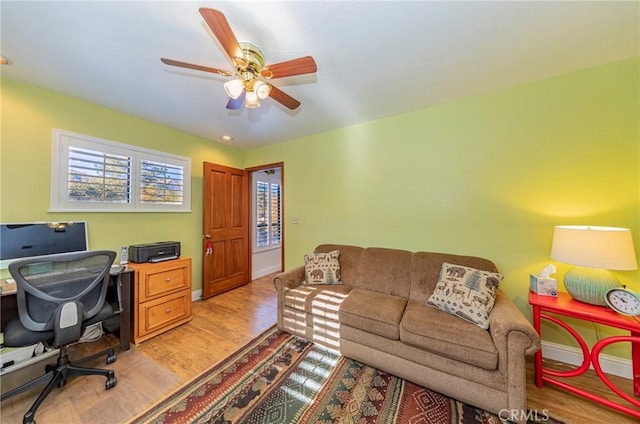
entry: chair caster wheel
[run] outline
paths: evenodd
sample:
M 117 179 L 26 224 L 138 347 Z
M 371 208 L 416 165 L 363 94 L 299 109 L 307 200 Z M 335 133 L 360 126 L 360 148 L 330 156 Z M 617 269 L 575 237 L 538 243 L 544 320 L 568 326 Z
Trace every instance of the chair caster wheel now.
M 118 357 L 114 354 L 116 353 L 111 353 L 107 355 L 106 362 L 107 364 L 111 364 L 115 362 L 117 358 Z
M 107 390 L 111 389 L 117 385 L 117 378 L 114 376 L 110 376 L 112 377 L 108 377 L 106 382 L 105 384 L 106 390 Z

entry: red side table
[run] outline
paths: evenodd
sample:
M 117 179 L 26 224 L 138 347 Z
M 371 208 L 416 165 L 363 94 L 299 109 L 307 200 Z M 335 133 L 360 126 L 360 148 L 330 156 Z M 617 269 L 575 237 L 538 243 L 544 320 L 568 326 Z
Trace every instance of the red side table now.
M 529 303 L 533 308 L 533 322 L 535 330 L 541 335 L 541 319 L 545 319 L 554 323 L 569 332 L 579 344 L 583 354 L 583 361 L 580 366 L 569 371 L 556 371 L 543 368 L 542 351 L 535 352 L 535 382 L 537 387 L 542 387 L 544 382 L 551 384 L 593 401 L 640 419 L 640 323 L 634 318 L 621 315 L 606 307 L 591 305 L 575 300 L 567 293 L 560 292 L 557 297 L 543 296 L 530 292 Z M 599 360 L 599 355 L 603 348 L 613 343 L 631 342 L 632 352 L 633 386 L 635 397 L 624 392 L 614 385 L 603 372 Z M 564 316 L 613 327 L 629 331 L 630 336 L 613 336 L 604 338 L 589 348 L 582 337 L 568 324 L 547 313 Z M 612 391 L 635 407 L 631 407 L 604 398 L 574 386 L 564 381 L 557 380 L 555 377 L 571 378 L 585 373 L 589 368 L 592 364 L 597 375 Z

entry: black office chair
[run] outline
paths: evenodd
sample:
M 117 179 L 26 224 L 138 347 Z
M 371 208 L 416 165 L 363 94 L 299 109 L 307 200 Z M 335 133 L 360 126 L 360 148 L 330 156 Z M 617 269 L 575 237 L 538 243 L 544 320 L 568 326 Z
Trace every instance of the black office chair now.
M 79 367 L 78 364 L 92 360 L 107 353 L 107 364 L 113 363 L 116 358 L 113 348 L 84 358 L 72 364 L 67 354 L 67 347 L 80 340 L 84 330 L 87 326 L 106 320 L 113 315 L 112 307 L 105 301 L 110 275 L 109 271 L 116 255 L 113 251 L 85 251 L 42 256 L 15 261 L 9 264 L 9 272 L 16 282 L 19 317 L 7 322 L 4 332 L 4 345 L 8 347 L 20 347 L 33 345 L 42 342 L 60 350 L 56 365 L 50 364 L 46 366 L 46 374 L 35 379 L 2 395 L 0 401 L 47 382 L 46 386 L 23 418 L 23 424 L 32 424 L 38 407 L 56 386 L 62 387 L 66 384 L 67 378 L 78 375 L 102 375 L 106 377 L 106 390 L 116 386 L 117 380 L 112 370 Z

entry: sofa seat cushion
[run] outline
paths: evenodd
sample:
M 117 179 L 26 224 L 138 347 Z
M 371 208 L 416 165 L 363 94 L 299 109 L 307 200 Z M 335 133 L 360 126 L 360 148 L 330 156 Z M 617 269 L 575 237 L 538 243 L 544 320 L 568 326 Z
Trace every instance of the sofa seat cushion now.
M 398 340 L 400 336 L 399 331 L 399 326 L 407 302 L 407 298 L 377 292 L 354 288 L 349 294 L 343 303 L 340 308 L 339 318 L 342 325 L 346 325 L 391 339 Z
M 405 343 L 437 354 L 446 357 L 490 370 L 497 370 L 498 352 L 488 331 L 482 329 L 472 323 L 462 320 L 455 316 L 419 302 L 409 301 L 400 324 L 400 340 Z
M 332 285 L 306 285 L 287 290 L 284 296 L 284 303 L 285 307 L 328 318 L 334 320 L 338 320 L 338 311 L 342 302 L 344 301 L 347 295 L 352 290 L 351 286 L 330 284 Z

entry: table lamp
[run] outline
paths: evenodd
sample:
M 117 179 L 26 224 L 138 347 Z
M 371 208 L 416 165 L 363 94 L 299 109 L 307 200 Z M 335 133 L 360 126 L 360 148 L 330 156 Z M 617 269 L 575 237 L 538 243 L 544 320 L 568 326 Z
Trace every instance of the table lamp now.
M 552 259 L 575 266 L 564 275 L 564 282 L 566 289 L 574 299 L 590 304 L 606 306 L 605 295 L 606 291 L 612 288 L 621 286 L 620 282 L 608 270 L 637 270 L 637 263 L 630 229 L 611 227 L 585 226 L 556 226 L 554 230 L 551 252 Z

